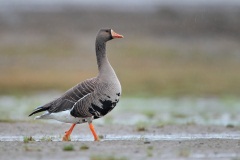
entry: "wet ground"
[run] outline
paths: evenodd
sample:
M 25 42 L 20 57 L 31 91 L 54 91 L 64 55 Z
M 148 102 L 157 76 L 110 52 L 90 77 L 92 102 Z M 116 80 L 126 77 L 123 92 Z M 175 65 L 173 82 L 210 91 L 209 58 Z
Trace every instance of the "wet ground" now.
M 107 116 L 98 120 L 94 121 L 95 129 L 101 138 L 101 142 L 94 142 L 90 131 L 87 124 L 77 125 L 71 137 L 72 142 L 62 142 L 61 140 L 65 131 L 69 129 L 70 125 L 53 121 L 36 121 L 32 119 L 35 117 L 28 117 L 28 115 L 35 107 L 45 103 L 58 95 L 57 91 L 56 92 L 27 96 L 0 96 L 0 159 L 66 159 L 97 160 L 116 160 L 175 159 L 213 159 L 240 160 L 240 114 L 239 100 L 235 98 L 177 98 L 173 99 L 169 98 L 153 98 L 149 99 L 131 98 L 122 98 L 118 106 Z
M 100 142 L 94 142 L 88 126 L 86 124 L 78 125 L 73 132 L 71 139 L 71 142 L 62 142 L 61 138 L 70 125 L 61 123 L 49 123 L 17 122 L 5 123 L 0 123 L 0 154 L 1 159 L 75 159 L 92 160 L 113 159 L 122 160 L 141 159 L 214 159 L 229 159 L 236 160 L 240 159 L 240 128 L 231 126 L 226 127 L 220 126 L 185 125 L 168 125 L 160 127 L 152 126 L 148 126 L 141 130 L 134 125 L 95 125 L 96 130 L 102 139 Z

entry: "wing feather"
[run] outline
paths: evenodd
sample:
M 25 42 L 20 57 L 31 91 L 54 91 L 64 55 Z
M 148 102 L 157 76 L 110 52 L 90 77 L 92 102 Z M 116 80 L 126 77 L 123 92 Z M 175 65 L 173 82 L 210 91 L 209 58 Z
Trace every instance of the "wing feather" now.
M 82 83 L 77 84 L 77 85 L 70 89 L 66 92 L 59 98 L 53 102 L 53 105 L 49 108 L 49 112 L 58 112 L 71 109 L 74 105 L 77 102 L 84 97 L 90 93 L 94 91 L 94 87 L 87 87 L 90 85 L 95 86 L 96 78 L 92 78 L 82 82 Z M 86 85 L 87 84 L 89 85 Z
M 78 84 L 67 91 L 60 97 L 46 104 L 35 109 L 30 115 L 32 115 L 39 112 L 46 111 L 46 110 L 51 113 L 54 113 L 71 109 L 74 105 L 77 102 L 81 99 L 95 90 L 95 84 L 97 79 L 96 77 L 94 78 L 88 79 Z

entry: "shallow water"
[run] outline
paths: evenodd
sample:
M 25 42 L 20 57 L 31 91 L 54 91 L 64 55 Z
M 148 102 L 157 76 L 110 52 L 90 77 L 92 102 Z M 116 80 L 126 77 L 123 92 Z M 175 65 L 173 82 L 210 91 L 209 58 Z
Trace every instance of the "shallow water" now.
M 147 142 L 154 141 L 178 141 L 197 140 L 204 140 L 213 139 L 232 140 L 240 140 L 240 134 L 235 133 L 227 134 L 221 133 L 219 134 L 184 134 L 154 135 L 150 134 L 140 135 L 105 135 L 101 141 L 143 141 Z M 40 135 L 36 136 L 31 137 L 36 141 L 62 141 L 62 137 L 54 135 L 51 136 L 47 136 Z M 0 141 L 23 141 L 25 137 L 21 136 L 0 136 Z M 71 137 L 71 141 L 93 141 L 93 137 L 91 136 L 78 136 L 74 135 L 72 136 Z
M 169 98 L 165 98 L 162 97 L 158 98 L 145 99 L 141 98 L 122 98 L 116 108 L 111 112 L 104 118 L 99 119 L 95 121 L 95 123 L 102 124 L 136 124 L 140 125 L 151 124 L 157 125 L 174 124 L 192 124 L 215 125 L 240 125 L 240 101 L 236 98 L 193 98 L 187 97 L 175 99 Z M 22 96 L 18 97 L 14 96 L 0 96 L 0 119 L 15 120 L 33 120 L 33 117 L 28 117 L 28 115 L 34 108 L 47 102 L 55 98 L 60 94 L 56 92 L 50 92 L 28 96 Z M 54 121 L 48 121 L 51 122 L 56 122 Z

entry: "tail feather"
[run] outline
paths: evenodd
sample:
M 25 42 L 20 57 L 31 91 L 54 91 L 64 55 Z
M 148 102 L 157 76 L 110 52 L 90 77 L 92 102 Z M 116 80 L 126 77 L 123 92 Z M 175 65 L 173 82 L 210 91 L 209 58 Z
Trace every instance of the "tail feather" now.
M 45 113 L 45 114 L 38 116 L 37 115 L 34 119 L 36 120 L 37 119 L 51 119 L 50 113 Z
M 50 107 L 42 106 L 40 106 L 35 109 L 33 111 L 30 115 L 29 113 L 29 116 L 33 116 L 31 115 L 44 111 L 48 110 Z

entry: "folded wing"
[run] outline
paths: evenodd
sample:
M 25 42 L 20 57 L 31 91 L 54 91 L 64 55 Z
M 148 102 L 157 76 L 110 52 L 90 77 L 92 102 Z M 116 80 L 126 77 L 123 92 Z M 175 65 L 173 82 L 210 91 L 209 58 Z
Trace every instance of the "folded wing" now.
M 36 113 L 44 111 L 48 111 L 50 113 L 54 113 L 63 111 L 71 109 L 74 105 L 77 102 L 81 99 L 94 91 L 95 87 L 96 79 L 98 78 L 90 78 L 92 79 L 88 79 L 78 84 L 64 93 L 62 96 L 46 104 L 35 109 L 29 116 L 30 116 Z

